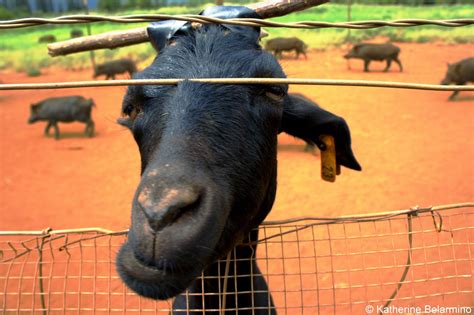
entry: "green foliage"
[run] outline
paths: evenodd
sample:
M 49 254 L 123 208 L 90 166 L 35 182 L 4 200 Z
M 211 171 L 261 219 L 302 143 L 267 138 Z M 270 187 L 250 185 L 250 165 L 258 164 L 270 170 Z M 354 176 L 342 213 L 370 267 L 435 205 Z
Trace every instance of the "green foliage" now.
M 115 11 L 119 9 L 120 7 L 120 0 L 103 0 L 99 1 L 99 9 L 101 10 L 110 12 L 111 11 Z
M 151 1 L 149 0 L 129 0 L 127 4 L 127 5 L 129 8 L 133 8 L 146 9 L 151 7 Z
M 14 19 L 15 17 L 14 13 L 9 10 L 8 10 L 4 7 L 0 6 L 0 20 L 7 20 Z
M 369 39 L 376 36 L 384 36 L 393 41 L 404 42 L 417 42 L 421 43 L 433 41 L 442 41 L 448 43 L 474 43 L 474 26 L 468 26 L 455 28 L 431 26 L 417 26 L 419 27 L 400 28 L 387 27 L 363 30 L 351 30 L 350 35 L 351 42 L 357 42 Z M 353 21 L 372 20 L 393 20 L 413 18 L 418 19 L 450 19 L 472 17 L 472 7 L 467 5 L 457 6 L 437 6 L 421 7 L 366 5 L 354 4 L 351 13 Z M 271 37 L 284 36 L 296 36 L 302 39 L 312 48 L 323 49 L 328 46 L 336 46 L 345 42 L 348 37 L 349 30 L 330 28 L 318 30 L 307 30 L 275 28 L 269 30 Z M 286 16 L 272 19 L 281 22 L 314 21 L 325 21 L 330 22 L 347 21 L 347 6 L 338 4 L 328 4 Z

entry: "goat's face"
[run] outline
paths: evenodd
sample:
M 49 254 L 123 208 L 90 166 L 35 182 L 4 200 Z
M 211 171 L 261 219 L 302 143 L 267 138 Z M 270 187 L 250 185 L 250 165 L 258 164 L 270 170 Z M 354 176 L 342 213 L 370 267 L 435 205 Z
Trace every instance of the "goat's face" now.
M 138 86 L 129 88 L 123 102 L 123 117 L 118 121 L 130 128 L 139 147 L 142 165 L 141 179 L 132 204 L 132 223 L 127 242 L 122 247 L 117 259 L 118 271 L 127 285 L 141 295 L 157 299 L 169 298 L 185 290 L 207 265 L 224 255 L 267 215 L 274 201 L 276 186 L 276 145 L 283 109 L 282 99 L 287 90 L 287 86 L 241 85 L 222 85 L 195 83 L 187 81 L 174 86 Z M 219 26 L 209 26 L 190 35 L 180 37 L 174 44 L 166 47 L 149 67 L 135 78 L 284 77 L 284 73 L 274 58 L 242 34 L 225 32 Z

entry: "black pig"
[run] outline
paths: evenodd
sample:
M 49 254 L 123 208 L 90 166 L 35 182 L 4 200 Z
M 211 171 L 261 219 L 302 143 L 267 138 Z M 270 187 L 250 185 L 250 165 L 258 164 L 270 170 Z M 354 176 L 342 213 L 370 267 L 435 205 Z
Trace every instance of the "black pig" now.
M 51 43 L 56 41 L 56 39 L 54 35 L 44 35 L 40 37 L 39 36 L 38 42 L 41 43 Z
M 290 51 L 294 50 L 296 53 L 296 59 L 298 59 L 299 55 L 302 54 L 307 58 L 306 52 L 307 46 L 304 42 L 296 37 L 283 38 L 282 36 L 277 38 L 271 39 L 267 41 L 265 46 L 265 50 L 270 51 L 274 53 L 275 57 L 280 58 L 282 57 L 282 51 Z
M 354 46 L 349 53 L 344 56 L 344 58 L 349 59 L 353 58 L 360 59 L 364 60 L 364 71 L 369 73 L 369 65 L 372 60 L 379 61 L 387 61 L 386 69 L 385 67 L 384 72 L 388 71 L 391 65 L 391 61 L 395 61 L 398 65 L 402 73 L 403 69 L 401 62 L 398 57 L 400 52 L 400 48 L 390 43 L 386 43 L 384 44 L 359 44 Z
M 70 37 L 73 38 L 82 37 L 83 35 L 83 31 L 79 29 L 72 29 L 70 33 Z
M 448 69 L 444 79 L 442 80 L 441 84 L 444 85 L 454 84 L 459 85 L 464 85 L 468 82 L 474 82 L 474 57 L 470 57 L 472 58 L 467 58 L 457 62 L 453 64 L 448 64 Z M 458 91 L 454 91 L 449 98 L 449 100 L 453 100 L 455 96 L 460 92 Z
M 40 121 L 48 121 L 45 130 L 45 135 L 49 135 L 49 131 L 52 126 L 55 130 L 55 138 L 59 140 L 59 129 L 57 123 L 59 122 L 63 122 L 67 123 L 77 121 L 82 122 L 86 124 L 85 134 L 90 137 L 92 137 L 94 133 L 94 123 L 91 118 L 91 111 L 93 106 L 95 105 L 92 99 L 86 99 L 81 96 L 69 96 L 65 97 L 49 98 L 31 105 L 31 114 L 28 123 L 31 124 Z
M 129 59 L 122 59 L 108 62 L 96 66 L 93 78 L 96 78 L 101 75 L 106 75 L 106 80 L 110 78 L 115 79 L 115 75 L 123 73 L 128 72 L 131 77 L 137 70 L 135 63 Z

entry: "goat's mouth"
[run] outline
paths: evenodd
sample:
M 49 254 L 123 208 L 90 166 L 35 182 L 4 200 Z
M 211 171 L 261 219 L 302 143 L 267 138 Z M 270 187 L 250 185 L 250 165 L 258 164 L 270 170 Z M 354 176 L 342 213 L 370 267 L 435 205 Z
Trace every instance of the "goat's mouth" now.
M 130 289 L 142 296 L 154 299 L 164 300 L 175 296 L 183 292 L 199 274 L 203 268 L 198 264 L 194 264 L 178 265 L 171 261 L 162 259 L 152 263 L 148 263 L 136 255 L 129 243 L 125 243 L 121 248 L 117 256 L 117 270 L 122 279 Z

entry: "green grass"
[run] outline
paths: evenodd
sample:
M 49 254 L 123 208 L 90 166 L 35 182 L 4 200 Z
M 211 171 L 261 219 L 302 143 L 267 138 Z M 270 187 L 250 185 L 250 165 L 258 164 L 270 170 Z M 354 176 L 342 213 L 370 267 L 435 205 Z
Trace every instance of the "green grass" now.
M 351 41 L 356 42 L 366 40 L 375 36 L 385 36 L 394 41 L 403 42 L 418 42 L 441 41 L 449 44 L 462 43 L 474 43 L 474 27 L 470 26 L 454 28 L 430 26 L 417 26 L 419 27 L 400 28 L 387 27 L 363 30 L 351 30 Z M 443 19 L 472 18 L 472 7 L 468 5 L 456 6 L 441 6 L 419 7 L 395 6 L 353 5 L 351 13 L 353 21 L 370 20 L 426 19 Z M 308 43 L 310 47 L 323 49 L 327 47 L 341 44 L 345 42 L 348 33 L 348 29 L 334 29 L 334 28 L 315 30 L 280 29 L 275 27 L 271 32 L 272 36 L 298 36 Z M 347 7 L 343 5 L 325 5 L 298 13 L 274 19 L 275 21 L 284 22 L 311 21 L 342 22 L 347 21 Z
M 0 69 L 13 68 L 19 71 L 26 71 L 30 69 L 39 69 L 53 65 L 58 65 L 67 69 L 78 69 L 90 67 L 89 53 L 81 53 L 69 56 L 52 58 L 47 54 L 46 45 L 36 42 L 41 35 L 48 34 L 55 35 L 58 41 L 68 40 L 71 29 L 80 28 L 87 33 L 84 25 L 70 25 L 52 26 L 44 26 L 0 31 Z M 394 41 L 417 42 L 442 41 L 450 44 L 461 43 L 474 43 L 474 26 L 453 28 L 429 26 L 406 28 L 391 28 L 387 27 L 367 30 L 351 30 L 351 40 L 355 42 L 365 40 L 375 36 L 385 36 Z M 434 19 L 472 18 L 472 7 L 468 5 L 415 7 L 398 6 L 353 5 L 352 10 L 352 20 L 391 20 L 409 18 Z M 311 48 L 324 49 L 344 43 L 349 32 L 345 29 L 328 29 L 310 30 L 279 28 L 268 28 L 271 37 L 284 36 L 297 36 L 304 40 Z M 273 19 L 280 22 L 314 21 L 343 22 L 347 20 L 347 6 L 338 4 L 327 4 L 316 8 Z M 154 51 L 148 43 L 139 45 L 112 50 L 102 50 L 94 52 L 98 63 L 108 60 L 124 57 L 131 57 L 139 62 L 143 63 L 142 68 L 151 61 L 154 56 Z M 177 14 L 198 13 L 203 7 L 190 8 L 186 7 L 166 7 L 153 11 L 128 11 L 121 14 L 150 13 Z M 92 27 L 92 32 L 96 34 L 108 31 L 138 27 L 146 25 L 146 23 L 135 24 L 95 23 Z

